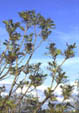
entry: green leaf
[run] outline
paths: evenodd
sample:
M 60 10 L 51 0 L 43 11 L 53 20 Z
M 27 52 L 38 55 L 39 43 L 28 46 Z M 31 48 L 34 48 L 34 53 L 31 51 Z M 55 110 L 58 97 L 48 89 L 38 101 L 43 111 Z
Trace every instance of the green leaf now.
M 28 35 L 24 35 L 24 38 L 28 38 Z
M 4 24 L 8 25 L 8 21 L 3 21 Z
M 56 50 L 57 55 L 61 54 L 61 50 L 59 49 Z
M 20 28 L 23 32 L 25 30 L 24 27 L 20 26 Z

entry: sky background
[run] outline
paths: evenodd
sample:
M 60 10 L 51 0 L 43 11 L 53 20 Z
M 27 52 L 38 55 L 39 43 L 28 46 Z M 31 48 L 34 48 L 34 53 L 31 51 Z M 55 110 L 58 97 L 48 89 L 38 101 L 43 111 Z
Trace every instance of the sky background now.
M 0 40 L 2 41 L 7 38 L 8 35 L 7 35 L 4 24 L 1 22 L 4 20 L 13 19 L 15 21 L 20 20 L 18 15 L 17 13 L 21 11 L 30 10 L 34 10 L 38 13 L 40 13 L 47 18 L 49 18 L 53 19 L 56 25 L 56 29 L 54 30 L 53 31 L 49 38 L 49 42 L 53 41 L 54 42 L 56 43 L 57 47 L 63 50 L 65 47 L 67 41 L 70 44 L 76 42 L 77 44 L 77 48 L 75 52 L 76 52 L 76 57 L 67 61 L 67 63 L 65 63 L 63 67 L 66 72 L 67 70 L 67 73 L 69 77 L 69 79 L 73 81 L 75 79 L 79 77 L 78 75 L 79 73 L 79 40 L 79 0 L 0 0 Z M 45 47 L 44 49 L 44 45 L 41 46 L 43 47 L 39 49 L 41 55 L 37 54 L 37 56 L 32 57 L 39 60 L 42 59 L 41 61 L 45 64 L 46 63 L 46 59 L 43 58 L 43 54 Z M 62 60 L 61 58 L 60 60 Z

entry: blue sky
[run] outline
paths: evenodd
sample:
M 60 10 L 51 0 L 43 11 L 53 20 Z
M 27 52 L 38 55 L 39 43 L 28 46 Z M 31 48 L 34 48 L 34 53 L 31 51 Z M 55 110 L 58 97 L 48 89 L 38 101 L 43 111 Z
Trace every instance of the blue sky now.
M 10 19 L 14 19 L 15 21 L 19 20 L 19 17 L 17 13 L 21 11 L 28 10 L 32 10 L 33 8 L 36 12 L 40 12 L 43 16 L 48 17 L 49 17 L 54 20 L 54 21 L 56 25 L 56 29 L 55 29 L 50 37 L 50 40 L 52 40 L 56 42 L 57 46 L 61 48 L 61 43 L 64 48 L 65 46 L 64 47 L 65 42 L 74 43 L 72 42 L 77 42 L 77 43 L 79 42 L 78 38 L 79 34 L 79 6 L 78 8 L 79 4 L 79 0 L 0 0 L 0 28 L 5 28 L 4 27 L 4 24 L 2 22 L 3 20 Z M 1 31 L 1 33 L 2 35 L 2 31 Z M 3 30 L 1 29 L 0 29 L 0 30 Z M 5 38 L 5 35 L 4 36 Z
M 53 19 L 56 25 L 56 29 L 54 30 L 50 36 L 50 40 L 49 43 L 51 40 L 54 41 L 56 43 L 58 48 L 63 49 L 65 48 L 65 43 L 67 42 L 71 43 L 76 42 L 77 44 L 77 46 L 79 46 L 79 0 L 0 0 L 0 40 L 2 40 L 6 38 L 7 36 L 7 32 L 6 34 L 5 28 L 2 22 L 3 20 L 10 19 L 14 19 L 15 21 L 19 20 L 18 12 L 26 10 L 30 10 L 34 9 L 38 14 L 38 12 L 40 13 L 47 18 L 47 17 Z M 76 56 L 72 61 L 72 62 L 70 62 L 71 60 L 70 59 L 66 65 L 64 65 L 64 70 L 66 70 L 68 74 L 74 75 L 73 76 L 78 74 L 79 60 L 78 56 Z M 41 54 L 43 55 L 44 45 L 42 45 L 43 50 L 42 48 L 39 49 Z M 38 54 L 37 55 L 38 60 L 40 58 Z M 76 77 L 71 77 L 74 79 L 77 77 L 75 76 Z M 78 48 L 77 47 L 76 53 L 78 49 L 79 52 Z M 42 57 L 41 57 L 42 59 L 44 58 Z M 36 58 L 35 55 L 34 57 Z M 44 61 L 45 63 L 45 60 Z

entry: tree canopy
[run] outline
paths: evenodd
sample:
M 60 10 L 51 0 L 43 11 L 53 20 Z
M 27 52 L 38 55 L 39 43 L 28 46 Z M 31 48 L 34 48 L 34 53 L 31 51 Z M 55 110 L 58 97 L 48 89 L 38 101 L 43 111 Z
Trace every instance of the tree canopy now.
M 49 18 L 46 18 L 39 13 L 37 13 L 33 10 L 29 11 L 25 11 L 19 12 L 19 17 L 21 18 L 21 22 L 15 22 L 11 19 L 9 20 L 4 20 L 3 22 L 5 25 L 6 30 L 8 34 L 8 39 L 4 40 L 2 48 L 5 48 L 2 50 L 1 48 L 0 59 L 0 81 L 8 79 L 8 80 L 10 84 L 10 88 L 7 96 L 2 97 L 1 93 L 6 91 L 6 86 L 4 85 L 0 86 L 0 113 L 25 113 L 32 113 L 30 112 L 37 113 L 56 113 L 73 112 L 73 108 L 74 110 L 75 108 L 71 103 L 67 101 L 70 97 L 72 93 L 74 86 L 69 84 L 68 81 L 67 77 L 66 72 L 63 71 L 62 66 L 68 59 L 74 57 L 75 55 L 74 50 L 76 47 L 76 43 L 69 45 L 67 42 L 66 46 L 67 46 L 64 52 L 56 47 L 56 44 L 53 42 L 49 43 L 47 49 L 47 56 L 52 60 L 48 62 L 47 70 L 41 69 L 41 62 L 35 63 L 37 62 L 31 63 L 30 62 L 31 60 L 36 51 L 37 51 L 39 55 L 39 49 L 44 41 L 46 41 L 54 28 L 55 28 L 55 24 L 53 20 Z M 37 88 L 43 84 L 46 79 L 48 79 L 48 75 L 49 76 L 51 77 L 50 84 L 44 91 L 44 93 L 45 97 L 41 97 L 44 98 L 40 101 L 39 99 L 38 92 Z M 58 97 L 55 93 L 55 91 L 59 86 L 62 90 L 62 95 L 63 99 L 62 103 L 58 103 L 57 97 Z M 62 62 L 59 65 L 57 62 L 57 58 L 59 57 L 62 56 L 63 58 Z M 24 87 L 26 87 L 24 93 L 22 92 L 19 94 L 15 93 L 20 87 L 21 91 L 22 91 Z M 47 107 L 44 109 L 42 109 L 43 105 L 47 102 L 48 103 Z M 46 70 L 50 71 L 49 72 L 48 74 Z M 35 92 L 35 95 L 33 95 L 33 92 Z M 9 81 L 12 80 L 12 82 Z

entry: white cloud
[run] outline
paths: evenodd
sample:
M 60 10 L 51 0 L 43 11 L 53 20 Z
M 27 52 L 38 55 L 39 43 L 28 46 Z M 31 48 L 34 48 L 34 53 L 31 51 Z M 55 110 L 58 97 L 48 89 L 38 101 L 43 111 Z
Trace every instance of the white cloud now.
M 4 80 L 0 81 L 0 84 L 6 85 L 7 84 L 12 84 L 12 80 L 6 79 L 8 80 Z
M 7 96 L 8 96 L 8 93 L 6 92 L 2 92 L 1 95 L 2 97 Z
M 18 88 L 16 91 L 16 93 L 21 93 L 22 92 L 24 94 L 28 87 L 29 86 L 24 86 L 21 91 L 21 88 Z M 42 86 L 38 86 L 37 89 L 38 90 L 42 91 L 42 92 L 46 89 L 47 89 L 48 86 L 44 85 L 40 85 Z M 36 94 L 34 92 L 36 91 L 34 89 L 33 94 Z M 30 89 L 31 90 L 33 87 L 30 88 Z
M 73 65 L 71 66 L 76 65 L 78 64 L 79 66 L 79 57 L 73 57 L 75 58 L 71 58 L 67 60 L 64 64 L 66 66 L 68 66 Z
M 37 89 L 43 91 L 47 89 L 49 87 L 46 85 L 40 85 L 42 86 L 38 86 Z
M 54 92 L 54 94 L 59 95 L 63 94 L 62 93 L 62 90 L 59 85 Z

